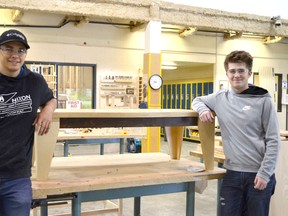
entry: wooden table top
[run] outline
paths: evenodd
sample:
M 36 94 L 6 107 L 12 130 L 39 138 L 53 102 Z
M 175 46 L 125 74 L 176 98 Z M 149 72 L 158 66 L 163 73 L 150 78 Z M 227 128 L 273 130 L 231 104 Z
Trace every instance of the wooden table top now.
M 192 110 L 176 109 L 83 109 L 79 110 L 67 109 L 56 109 L 54 113 L 53 114 L 53 118 L 89 118 L 93 117 L 104 118 L 139 118 L 158 117 L 162 117 L 166 118 L 173 117 L 198 117 L 198 113 L 197 112 Z
M 184 159 L 176 160 L 172 160 L 169 155 L 161 153 L 136 153 L 138 154 L 108 155 L 97 155 L 65 157 L 54 157 L 52 161 L 51 170 L 49 174 L 48 180 L 42 181 L 32 180 L 33 199 L 45 198 L 49 195 L 54 195 L 66 193 L 104 189 L 122 188 L 139 186 L 163 184 L 196 181 L 207 179 L 218 179 L 224 176 L 225 170 L 216 168 L 214 170 L 204 171 L 204 164 Z M 188 167 L 193 167 L 193 170 L 199 170 L 199 172 L 186 171 Z
M 197 125 L 198 117 L 198 113 L 194 111 L 190 110 L 176 109 L 91 109 L 75 110 L 57 109 L 53 114 L 53 119 L 60 119 L 60 128 L 83 128 L 92 127 L 96 128 L 107 127 L 147 127 L 174 126 L 178 126 Z

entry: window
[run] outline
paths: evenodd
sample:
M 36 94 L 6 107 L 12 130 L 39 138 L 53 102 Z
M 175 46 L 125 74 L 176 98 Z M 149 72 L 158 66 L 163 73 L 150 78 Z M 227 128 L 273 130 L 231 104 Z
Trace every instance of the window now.
M 96 108 L 96 65 L 85 64 L 65 63 L 58 63 L 36 62 L 27 62 L 26 65 L 31 71 L 36 72 L 42 74 L 47 82 L 49 87 L 53 90 L 54 96 L 57 97 L 58 103 L 58 108 L 66 108 L 66 101 L 81 101 L 81 109 L 89 109 Z

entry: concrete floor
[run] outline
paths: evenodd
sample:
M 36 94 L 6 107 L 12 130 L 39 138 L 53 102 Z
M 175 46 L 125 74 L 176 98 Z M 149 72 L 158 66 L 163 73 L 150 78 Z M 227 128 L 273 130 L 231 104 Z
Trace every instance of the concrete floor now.
M 186 193 L 175 193 L 173 194 L 160 195 L 141 197 L 141 216 L 186 216 Z M 195 210 L 195 216 L 216 216 L 216 206 L 217 184 L 217 180 L 208 181 L 208 186 L 202 194 L 196 193 Z M 70 145 L 69 152 L 71 155 L 100 154 L 99 145 Z M 198 161 L 199 159 L 189 156 L 189 151 L 195 149 L 198 143 L 184 141 L 182 148 L 182 157 Z M 123 216 L 133 216 L 133 205 L 134 199 L 132 198 L 122 199 L 123 203 Z M 49 215 L 56 215 L 70 212 L 70 207 L 65 207 L 49 208 Z M 84 211 L 95 209 L 103 209 L 103 201 L 91 204 L 82 204 L 82 211 Z M 105 154 L 114 154 L 119 152 L 119 144 L 105 144 Z M 57 144 L 54 156 L 63 156 L 63 144 Z M 168 144 L 162 138 L 161 145 L 161 152 L 168 153 Z M 93 215 L 110 216 L 118 216 L 118 212 L 112 212 L 114 213 L 95 214 Z M 113 203 L 117 203 L 119 200 L 112 200 Z

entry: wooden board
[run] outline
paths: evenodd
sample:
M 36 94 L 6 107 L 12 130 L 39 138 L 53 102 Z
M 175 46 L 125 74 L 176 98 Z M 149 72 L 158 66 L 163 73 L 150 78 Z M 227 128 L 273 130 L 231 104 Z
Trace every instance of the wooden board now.
M 195 173 L 187 171 L 188 167 L 192 166 L 198 169 L 204 170 L 204 165 L 200 163 L 194 162 L 186 159 L 172 160 L 169 155 L 161 153 L 138 153 L 140 154 L 108 155 L 83 156 L 65 157 L 53 158 L 50 172 L 48 180 L 40 181 L 32 178 L 33 198 L 44 198 L 48 195 L 53 195 L 66 193 L 104 189 L 123 188 L 128 187 L 150 185 L 196 181 L 209 179 L 222 178 L 225 172 L 223 169 L 216 168 L 213 170 Z
M 124 118 L 122 117 L 129 118 L 141 118 L 156 117 L 154 118 L 161 117 L 198 117 L 198 113 L 194 111 L 190 110 L 168 109 L 82 109 L 81 112 L 78 110 L 56 109 L 53 115 L 53 118 L 87 118 L 96 117 L 108 119 L 106 118 Z
M 224 163 L 225 157 L 223 154 L 216 154 L 215 152 L 214 157 L 214 161 L 222 164 Z M 196 151 L 190 151 L 190 155 L 198 158 L 203 159 L 203 155 L 202 151 L 194 150 Z
M 90 133 L 80 133 L 82 132 L 76 133 L 64 133 L 63 131 L 59 131 L 57 139 L 60 140 L 66 140 L 83 139 L 94 139 L 111 138 L 145 138 L 146 136 L 146 134 L 108 134 Z
M 177 126 L 197 125 L 198 113 L 194 111 L 190 110 L 172 109 L 113 109 L 109 110 L 95 109 L 86 109 L 82 111 L 67 110 L 63 110 L 59 109 L 53 114 L 53 118 L 60 118 L 60 128 L 78 128 L 97 127 L 101 128 L 106 127 L 144 127 Z

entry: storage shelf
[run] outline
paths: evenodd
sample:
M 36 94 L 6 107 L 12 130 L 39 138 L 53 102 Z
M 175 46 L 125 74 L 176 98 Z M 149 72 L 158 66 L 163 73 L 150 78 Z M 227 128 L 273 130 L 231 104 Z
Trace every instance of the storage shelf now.
M 99 87 L 104 90 L 121 90 L 125 91 L 126 89 L 126 87 L 101 87 L 103 86 Z

